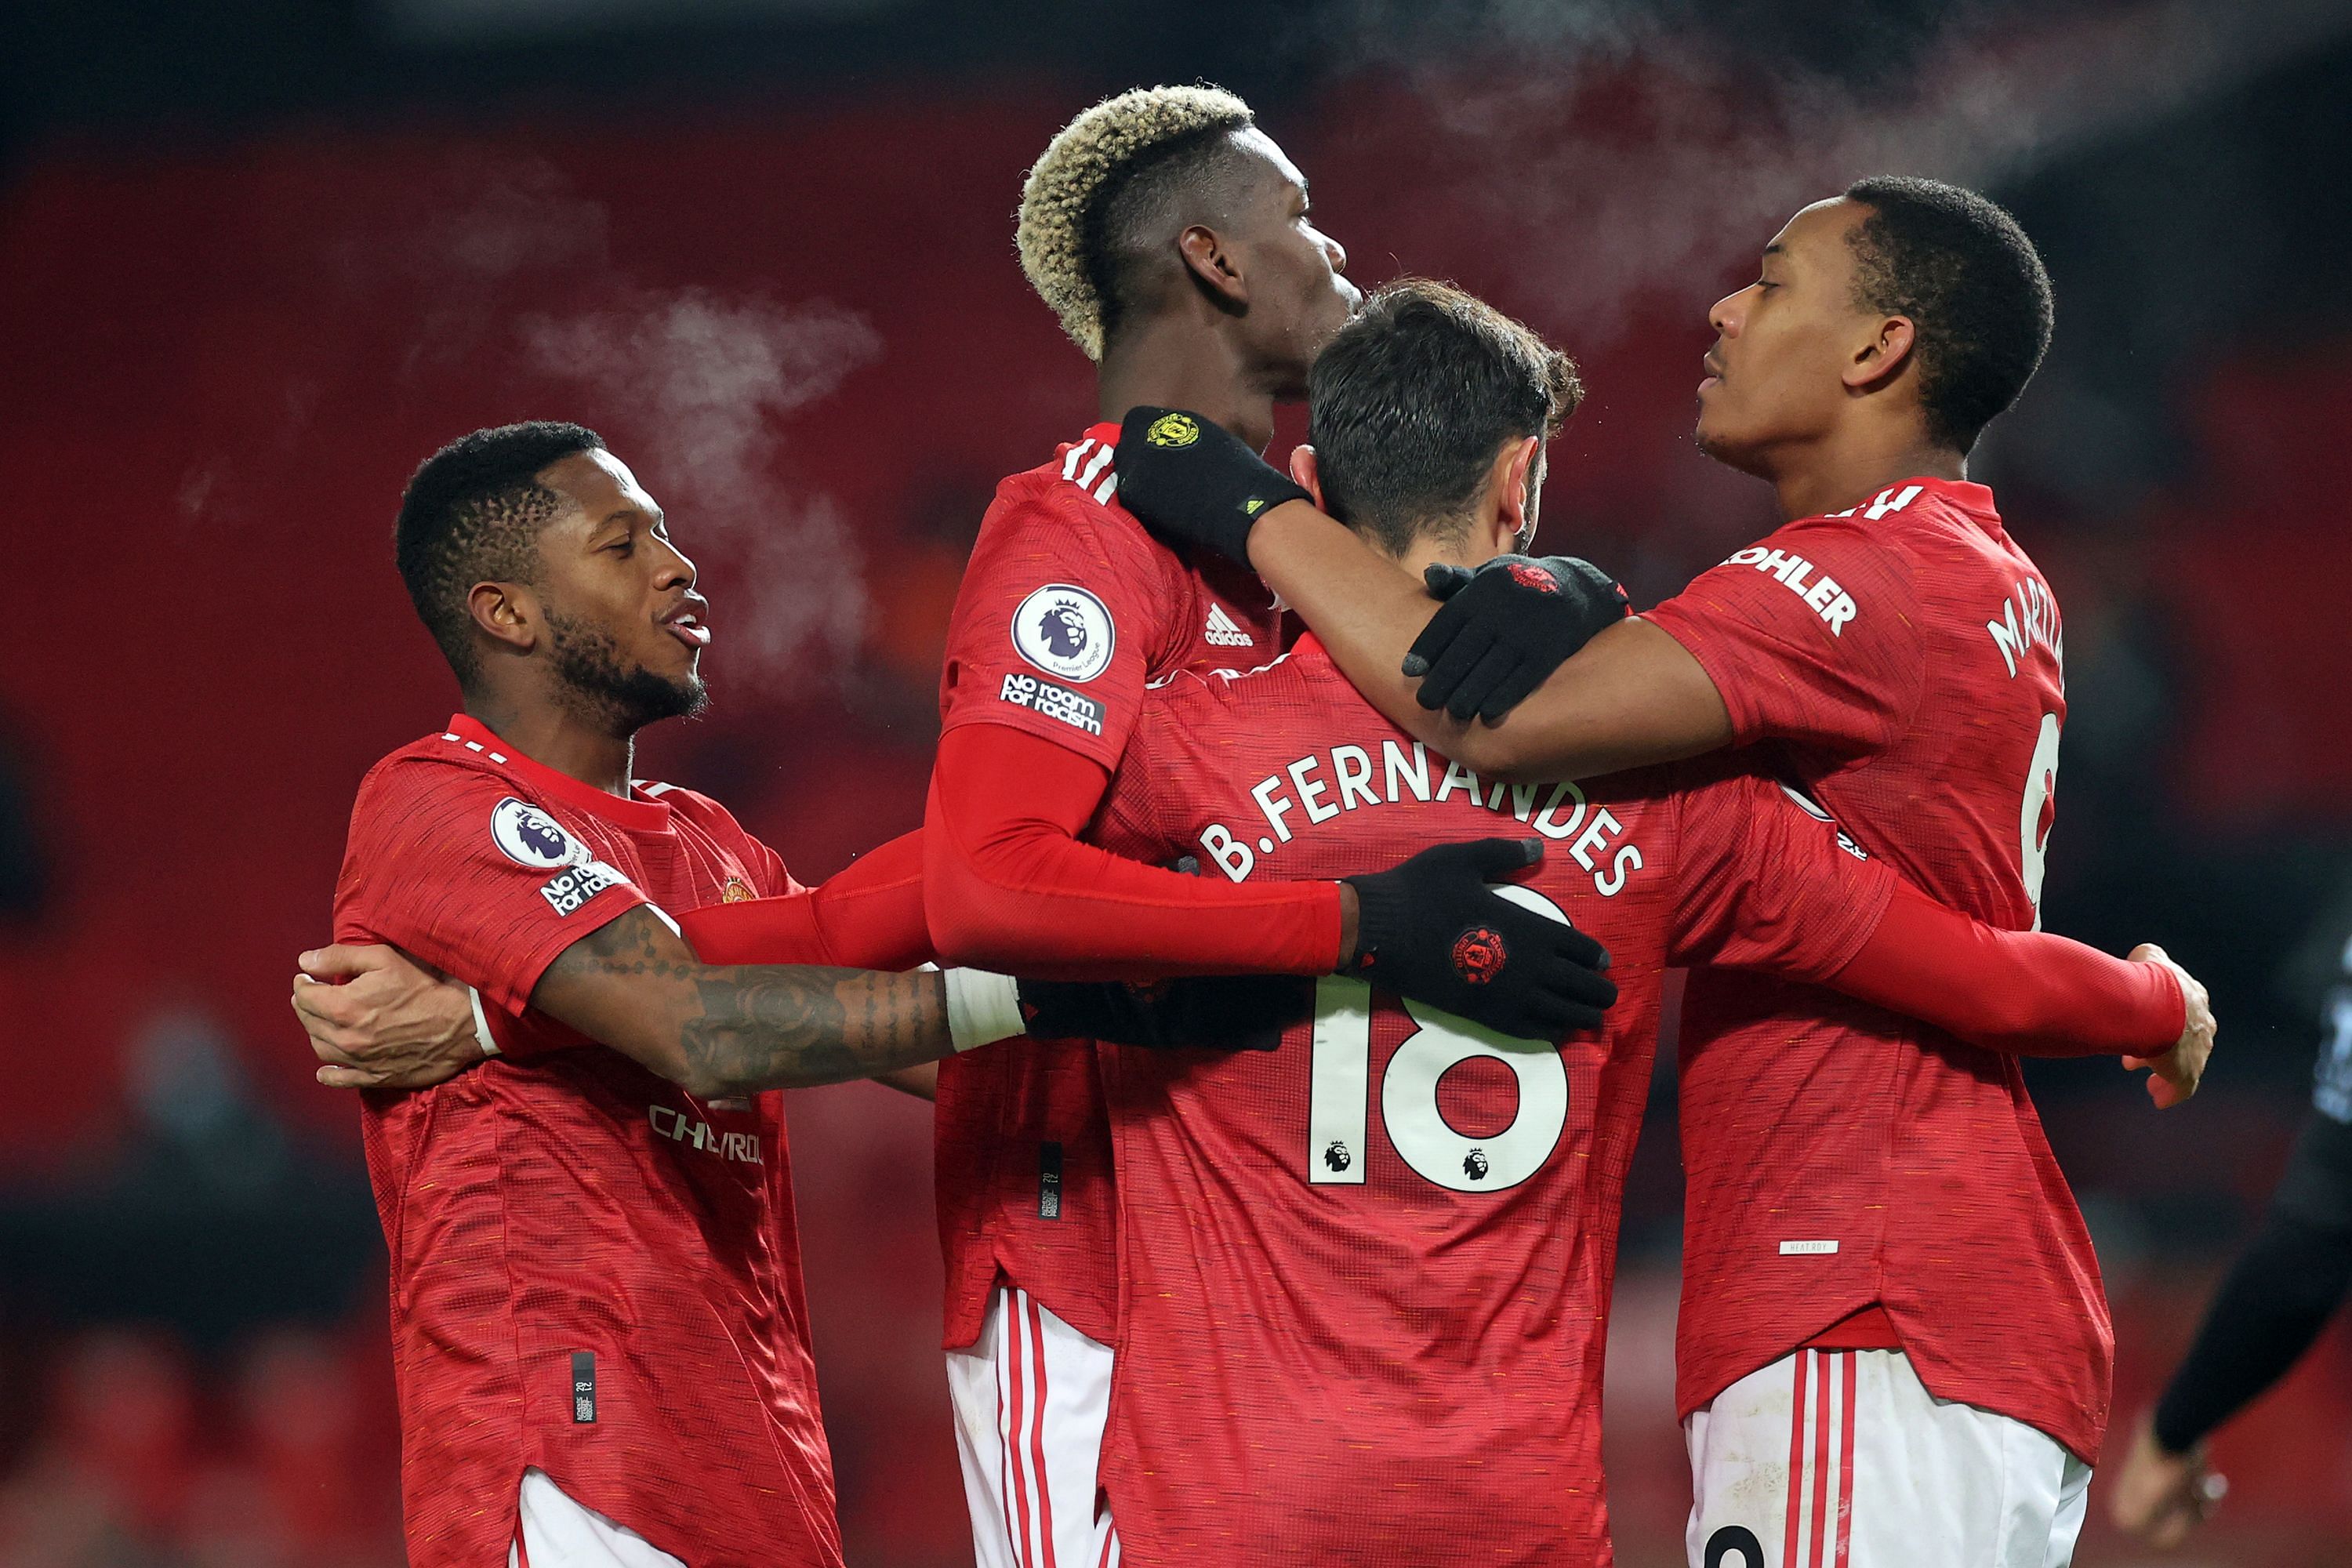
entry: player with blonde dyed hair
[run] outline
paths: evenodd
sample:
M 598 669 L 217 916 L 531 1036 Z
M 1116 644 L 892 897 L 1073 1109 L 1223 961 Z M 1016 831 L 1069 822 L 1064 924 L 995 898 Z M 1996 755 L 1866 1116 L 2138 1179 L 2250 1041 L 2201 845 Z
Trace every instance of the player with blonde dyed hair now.
M 1024 272 L 1076 345 L 1101 367 L 1099 407 L 1112 420 L 1141 398 L 1128 395 L 1138 378 L 1155 385 L 1178 376 L 1223 391 L 1234 407 L 1201 410 L 1258 446 L 1271 437 L 1273 404 L 1303 400 L 1307 368 L 1360 298 L 1344 278 L 1346 252 L 1310 223 L 1306 178 L 1236 95 L 1208 84 L 1131 89 L 1085 110 L 1057 134 L 1026 177 L 1015 236 Z
M 1059 973 L 1325 974 L 1378 962 L 1383 985 L 1424 999 L 1446 993 L 1490 1023 L 1532 1005 L 1594 1020 L 1614 988 L 1576 964 L 1600 959 L 1597 946 L 1494 896 L 1484 882 L 1527 860 L 1520 845 L 1492 839 L 1443 864 L 1421 858 L 1377 877 L 1249 886 L 1150 868 L 1085 844 L 1150 687 L 1189 669 L 1260 666 L 1282 652 L 1276 602 L 1247 571 L 1194 561 L 1152 540 L 1118 500 L 1118 419 L 1139 403 L 1186 406 L 1257 448 L 1272 438 L 1274 405 L 1305 398 L 1310 364 L 1360 300 L 1342 275 L 1346 254 L 1309 221 L 1306 180 L 1237 97 L 1199 85 L 1134 89 L 1087 109 L 1055 138 L 1026 180 L 1017 229 L 1024 272 L 1098 369 L 1098 422 L 1041 466 L 1004 479 L 982 524 L 951 621 L 942 692 L 942 733 L 922 836 L 924 913 L 941 963 L 1034 953 Z M 1118 1324 L 1118 1273 L 1108 1117 L 1095 1047 L 1019 1043 L 995 1066 L 976 1053 L 943 1064 L 938 1081 L 938 1193 L 948 1278 L 946 1343 L 978 1561 L 985 1568 L 1115 1563 L 1118 1546 L 1097 1478 Z M 1454 967 L 1462 935 L 1495 931 L 1511 952 L 1504 975 L 1474 986 Z M 1192 422 L 1159 437 L 1198 438 Z
M 1243 100 L 1221 89 L 1205 85 L 1131 89 L 1088 109 L 1064 129 L 1033 167 L 1024 186 L 1015 240 L 1025 276 L 1059 317 L 1066 331 L 1091 361 L 1103 359 L 1107 326 L 1105 300 L 1117 296 L 1112 268 L 1149 260 L 1131 220 L 1144 205 L 1165 206 L 1170 179 L 1141 180 L 1147 171 L 1182 178 L 1186 155 L 1254 126 L 1254 113 Z M 1121 186 L 1121 217 L 1130 221 L 1115 226 L 1099 196 L 1114 184 Z

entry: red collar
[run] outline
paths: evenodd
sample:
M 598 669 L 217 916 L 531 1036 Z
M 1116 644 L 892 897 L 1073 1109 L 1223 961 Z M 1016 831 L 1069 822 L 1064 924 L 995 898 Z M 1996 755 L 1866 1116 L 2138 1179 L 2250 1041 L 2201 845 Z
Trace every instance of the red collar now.
M 513 775 L 523 787 L 625 830 L 660 832 L 668 829 L 671 807 L 656 800 L 616 796 L 561 773 L 519 752 L 472 716 L 458 712 L 451 717 L 446 732 Z
M 1998 513 L 1992 492 L 1988 486 L 1966 480 L 1955 480 L 1931 478 L 1906 481 L 1924 484 L 1933 493 L 1944 499 L 1953 505 L 1984 520 L 1998 521 Z
M 1974 521 L 1998 530 L 2000 522 L 1991 489 L 1982 484 L 1916 474 L 1884 487 L 1844 509 L 1838 509 L 1819 515 L 1828 517 L 1865 516 L 1881 495 L 1898 497 L 1916 485 L 1921 491 L 1969 514 Z

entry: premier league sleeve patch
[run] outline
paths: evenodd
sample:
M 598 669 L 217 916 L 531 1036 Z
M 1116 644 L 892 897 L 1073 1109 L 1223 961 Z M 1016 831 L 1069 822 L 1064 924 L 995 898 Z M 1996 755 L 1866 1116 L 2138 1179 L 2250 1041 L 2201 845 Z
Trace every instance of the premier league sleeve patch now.
M 591 859 L 588 850 L 549 814 L 530 804 L 509 795 L 499 802 L 491 815 L 491 835 L 499 848 L 511 859 L 529 868 L 549 869 Z
M 490 829 L 492 840 L 506 857 L 527 868 L 558 871 L 539 890 L 559 917 L 570 915 L 599 893 L 628 880 L 620 870 L 603 861 L 543 809 L 510 795 L 500 800 L 491 813 Z
M 1015 647 L 1025 660 L 1062 681 L 1081 685 L 1095 679 L 1108 668 L 1116 645 L 1116 628 L 1109 611 L 1098 597 L 1079 587 L 1052 584 L 1027 595 L 1014 614 L 1011 629 Z

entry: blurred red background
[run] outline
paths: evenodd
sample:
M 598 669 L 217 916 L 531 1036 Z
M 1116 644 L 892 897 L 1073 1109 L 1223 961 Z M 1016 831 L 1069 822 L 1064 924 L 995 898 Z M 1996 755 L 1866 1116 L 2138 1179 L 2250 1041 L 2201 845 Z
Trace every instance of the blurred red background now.
M 439 724 L 456 694 L 390 567 L 389 524 L 406 473 L 439 443 L 475 426 L 538 416 L 595 426 L 665 502 L 714 603 L 713 715 L 648 734 L 638 771 L 715 793 L 810 881 L 919 821 L 944 616 L 990 488 L 1092 420 L 1089 369 L 1021 281 L 1009 242 L 1020 174 L 1084 93 L 1018 79 L 916 86 L 606 122 L 575 108 L 493 125 L 300 126 L 168 148 L 67 142 L 26 163 L 0 201 L 0 489 L 12 514 L 0 742 L 18 761 L 53 888 L 39 918 L 0 930 L 0 1014 L 9 1044 L 0 1145 L 20 1251 L 77 1283 L 20 1291 L 0 1363 L 0 1559 L 26 1564 L 111 1562 L 110 1540 L 208 1563 L 398 1561 L 381 1258 L 361 1199 L 89 1254 L 62 1214 L 128 1212 L 208 1138 L 275 1152 L 251 1190 L 352 1193 L 353 1106 L 317 1086 L 284 997 L 294 952 L 322 941 L 351 790 L 376 756 Z M 2126 1079 L 2050 1079 L 2053 1134 L 2093 1214 L 2117 1302 L 2120 1414 L 2142 1409 L 2186 1342 L 2229 1239 L 2275 1176 L 2308 1036 L 2269 970 L 2336 858 L 2352 764 L 2341 591 L 2351 565 L 2327 454 L 2352 411 L 2340 327 L 2273 341 L 2245 331 L 2200 352 L 2163 389 L 2188 465 L 2102 503 L 2061 482 L 2067 459 L 2028 450 L 1994 476 L 2068 610 L 2070 668 L 2157 680 L 2157 713 L 2071 792 L 2053 875 L 2052 926 L 2119 942 L 2155 935 L 2243 979 L 2216 1000 L 2271 1065 L 2155 1126 Z M 1553 458 L 1544 542 L 1614 565 L 1648 602 L 1769 524 L 1769 497 L 1701 460 L 1685 438 L 1706 300 L 1743 277 L 1784 208 L 1729 208 L 1656 278 L 1609 280 L 1605 313 L 1578 294 L 1579 213 L 1528 206 L 1514 228 L 1463 172 L 1490 134 L 1375 71 L 1289 102 L 1267 122 L 1312 175 L 1317 210 L 1369 284 L 1404 269 L 1452 277 L 1544 329 L 1581 358 L 1591 395 Z M 790 1111 L 818 1346 L 854 1562 L 945 1563 L 967 1549 L 940 1365 L 926 1112 L 882 1089 L 855 1086 L 793 1095 Z M 1609 1395 L 1621 1555 L 1631 1565 L 1676 1561 L 1688 1484 L 1670 1404 L 1675 1174 L 1670 1112 L 1654 1120 L 1636 1184 Z M 2311 1564 L 2352 1559 L 2352 1364 L 2340 1334 L 2218 1446 L 2236 1489 L 2200 1561 Z M 318 1250 L 358 1261 L 286 1286 L 287 1309 L 187 1321 L 174 1281 Z M 1633 71 L 1508 135 L 1585 135 L 1584 157 L 1608 159 L 1662 89 Z M 2299 905 L 2264 916 L 2260 875 L 2300 858 Z M 2084 1563 L 2132 1563 L 2095 1513 Z M 1681 132 L 1749 156 L 1732 116 Z M 2145 668 L 2122 658 L 2151 624 L 2166 658 Z M 2058 251 L 2063 342 L 2074 298 Z

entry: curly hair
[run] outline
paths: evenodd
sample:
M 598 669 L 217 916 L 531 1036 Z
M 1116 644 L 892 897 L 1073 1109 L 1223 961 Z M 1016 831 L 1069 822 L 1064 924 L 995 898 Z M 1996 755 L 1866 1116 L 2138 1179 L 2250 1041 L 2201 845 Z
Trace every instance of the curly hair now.
M 561 509 L 562 499 L 536 479 L 548 466 L 577 453 L 605 449 L 597 433 L 569 422 L 534 421 L 471 432 L 442 447 L 419 467 L 405 488 L 394 531 L 394 560 L 417 613 L 465 687 L 479 674 L 466 600 L 474 584 L 494 580 L 532 582 L 537 572 L 537 534 Z
M 1066 333 L 1091 360 L 1100 361 L 1129 296 L 1140 226 L 1181 188 L 1228 155 L 1231 132 L 1254 125 L 1254 113 L 1241 99 L 1213 85 L 1137 88 L 1105 100 L 1084 111 L 1057 133 L 1026 177 L 1017 217 L 1016 244 L 1024 276 L 1058 317 Z
M 1984 426 L 2015 402 L 2037 369 L 2053 332 L 2053 302 L 2050 279 L 2033 245 L 2010 213 L 1979 194 L 1944 183 L 1907 176 L 1876 176 L 1855 182 L 1844 195 L 1870 210 L 1850 237 L 1855 258 L 1855 304 L 1860 310 L 1908 316 L 1915 323 L 1919 367 L 1919 398 L 1931 437 L 1966 454 Z

